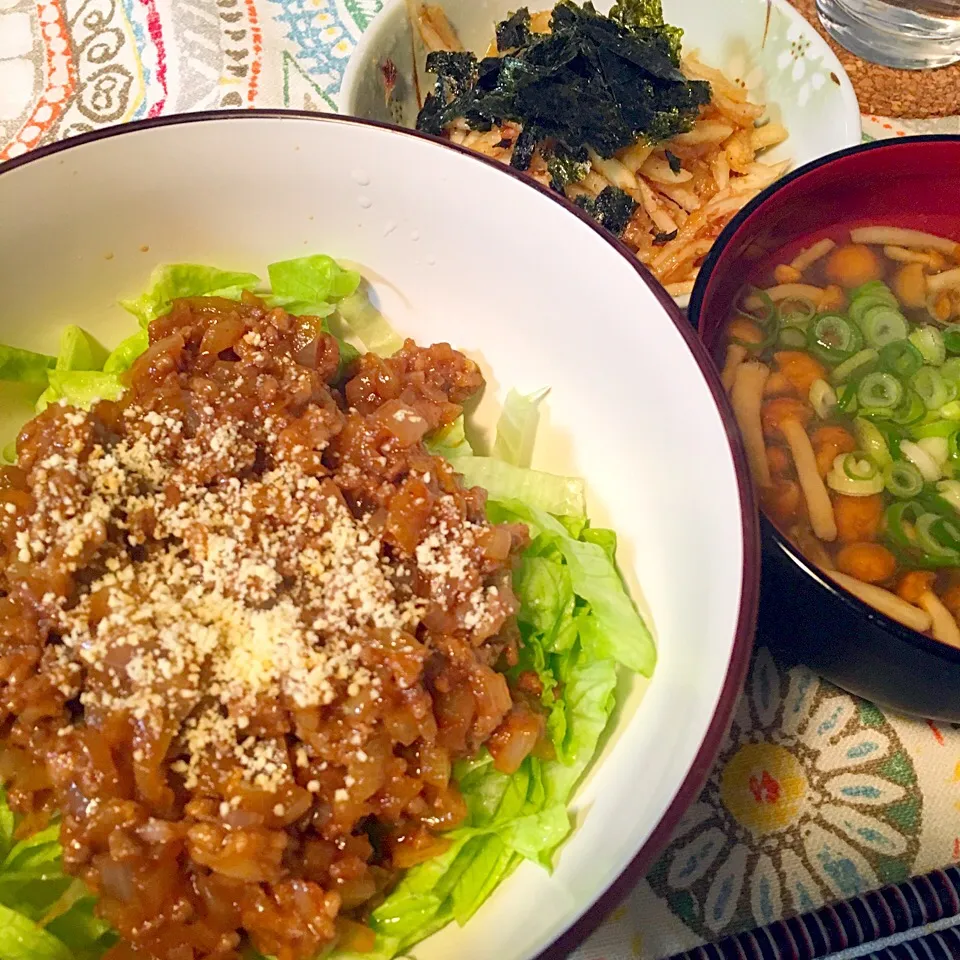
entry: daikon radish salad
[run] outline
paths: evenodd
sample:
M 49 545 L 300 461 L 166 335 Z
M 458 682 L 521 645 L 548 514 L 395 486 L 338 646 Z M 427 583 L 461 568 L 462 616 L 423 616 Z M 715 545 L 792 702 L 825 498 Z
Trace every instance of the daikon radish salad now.
M 764 512 L 807 558 L 854 595 L 904 625 L 960 648 L 960 341 L 960 243 L 917 230 L 875 224 L 857 227 L 778 257 L 764 280 L 741 290 L 727 327 L 723 380 L 732 401 Z

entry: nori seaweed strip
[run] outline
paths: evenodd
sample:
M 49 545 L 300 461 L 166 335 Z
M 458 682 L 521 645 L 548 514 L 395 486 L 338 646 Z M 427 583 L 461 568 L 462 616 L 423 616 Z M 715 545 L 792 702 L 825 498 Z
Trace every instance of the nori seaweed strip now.
M 498 24 L 496 28 L 496 35 L 497 49 L 501 52 L 522 47 L 530 40 L 530 14 L 528 8 L 524 7 L 518 10 L 508 19 Z
M 518 170 L 525 171 L 529 169 L 531 161 L 541 135 L 534 127 L 526 127 L 521 132 L 515 144 L 511 159 L 511 166 Z

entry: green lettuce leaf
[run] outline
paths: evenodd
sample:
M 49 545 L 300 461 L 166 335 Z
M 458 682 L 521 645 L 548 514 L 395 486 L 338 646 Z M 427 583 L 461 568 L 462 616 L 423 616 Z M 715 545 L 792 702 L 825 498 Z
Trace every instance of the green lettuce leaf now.
M 8 804 L 5 788 L 0 783 L 0 863 L 6 858 L 13 844 L 15 824 L 14 815 Z
M 30 351 L 4 345 L 0 345 L 0 380 L 39 384 L 47 384 L 47 372 L 56 366 L 56 358 Z
M 81 882 L 77 881 L 75 889 L 82 892 L 67 909 L 45 924 L 45 929 L 69 946 L 75 960 L 94 960 L 99 957 L 117 941 L 117 937 L 108 924 L 96 915 L 95 910 L 97 899 L 86 892 Z
M 60 347 L 55 366 L 56 371 L 100 371 L 108 355 L 107 350 L 87 332 L 75 325 L 69 325 L 61 332 Z
M 244 290 L 254 290 L 260 280 L 255 274 L 221 270 L 217 268 L 198 264 L 170 264 L 158 266 L 151 275 L 147 289 L 139 297 L 119 301 L 122 307 L 137 317 L 142 326 L 146 326 L 153 320 L 169 311 L 172 301 L 179 298 L 202 296 L 215 296 L 237 299 Z
M 81 881 L 67 877 L 63 871 L 59 824 L 55 823 L 27 838 L 14 843 L 16 823 L 4 790 L 0 787 L 0 931 L 0 960 L 59 960 L 64 957 L 80 960 L 98 960 L 116 939 L 107 924 L 94 915 L 95 900 Z
M 486 489 L 490 498 L 494 500 L 517 500 L 547 514 L 580 517 L 585 515 L 585 489 L 583 481 L 578 478 L 565 477 L 520 467 L 489 457 L 459 457 L 454 460 L 455 468 L 463 477 L 466 486 L 481 486 Z
M 59 841 L 59 824 L 54 824 L 34 835 L 13 845 L 0 867 L 0 904 L 21 914 L 33 921 L 39 921 L 48 914 L 73 883 L 62 871 L 62 851 Z
M 88 409 L 100 400 L 117 400 L 123 393 L 125 388 L 118 374 L 93 371 L 49 371 L 49 385 L 37 402 L 38 414 L 51 403 L 63 400 L 68 404 L 83 409 Z
M 109 354 L 102 368 L 104 373 L 119 374 L 129 369 L 135 361 L 149 347 L 149 334 L 146 328 L 142 328 L 135 333 L 125 339 Z
M 633 671 L 645 676 L 651 676 L 656 660 L 656 651 L 651 634 L 628 594 L 614 562 L 603 544 L 573 538 L 559 521 L 542 510 L 517 499 L 488 505 L 494 517 L 521 521 L 527 524 L 533 534 L 552 541 L 562 554 L 569 568 L 573 592 L 589 605 L 597 620 L 597 626 L 591 637 L 595 654 L 610 656 Z
M 518 864 L 519 858 L 506 841 L 495 834 L 476 838 L 477 848 L 468 867 L 461 873 L 450 894 L 452 918 L 461 926 L 469 920 L 512 868 Z
M 460 457 L 473 455 L 473 450 L 466 436 L 464 418 L 462 414 L 451 424 L 432 433 L 425 438 L 425 445 L 431 454 L 441 456 L 449 460 Z
M 536 555 L 532 550 L 523 558 L 514 578 L 514 588 L 522 604 L 517 619 L 527 624 L 537 633 L 543 635 L 546 648 L 555 651 L 560 646 L 569 647 L 576 635 L 567 630 L 565 638 L 560 638 L 558 634 L 562 627 L 570 625 L 575 599 L 569 568 L 564 564 L 562 555 L 555 548 L 546 555 Z
M 512 388 L 507 394 L 497 426 L 496 436 L 492 452 L 494 458 L 521 468 L 529 467 L 539 420 L 539 405 L 548 392 L 544 389 L 528 395 L 522 395 Z
M 73 960 L 74 955 L 62 941 L 28 918 L 0 904 L 0 960 Z
M 289 297 L 276 296 L 272 294 L 264 295 L 264 301 L 271 307 L 281 307 L 292 315 L 317 317 L 322 319 L 331 316 L 336 310 L 334 303 L 316 302 Z
M 370 301 L 368 295 L 362 290 L 358 290 L 339 304 L 338 311 L 342 320 L 351 334 L 359 339 L 368 351 L 384 357 L 394 355 L 403 345 L 403 340 L 395 331 Z
M 292 302 L 324 308 L 353 294 L 360 284 L 360 275 L 355 271 L 345 269 L 329 256 L 318 254 L 274 263 L 267 266 L 272 295 L 277 298 L 288 298 Z M 309 309 L 292 310 L 286 307 L 290 313 L 324 316 L 328 313 L 315 313 Z
M 548 803 L 566 803 L 589 765 L 595 757 L 600 738 L 607 725 L 614 706 L 617 681 L 617 664 L 611 660 L 595 660 L 578 647 L 575 652 L 560 660 L 560 680 L 563 685 L 563 698 L 557 701 L 565 713 L 564 741 L 558 754 L 562 761 L 543 764 L 543 781 Z

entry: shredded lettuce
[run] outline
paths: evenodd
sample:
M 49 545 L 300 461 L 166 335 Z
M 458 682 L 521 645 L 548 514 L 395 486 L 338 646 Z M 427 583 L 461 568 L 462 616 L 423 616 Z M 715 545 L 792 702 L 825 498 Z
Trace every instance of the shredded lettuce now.
M 358 290 L 339 304 L 339 314 L 349 331 L 362 342 L 368 351 L 384 357 L 393 355 L 403 346 L 403 340 L 393 329 L 371 302 L 368 295 L 362 290 Z
M 74 954 L 62 941 L 22 914 L 0 905 L 0 960 L 73 960 Z
M 462 415 L 446 427 L 436 431 L 425 438 L 425 445 L 430 453 L 451 460 L 460 457 L 473 456 L 473 450 L 466 436 L 464 418 Z
M 61 333 L 60 347 L 55 366 L 56 371 L 101 371 L 108 355 L 107 350 L 87 332 L 75 325 L 68 325 Z
M 519 499 L 537 509 L 553 515 L 579 517 L 585 514 L 585 490 L 583 481 L 578 478 L 564 477 L 515 466 L 495 458 L 466 456 L 453 459 L 455 469 L 462 475 L 465 486 L 479 486 L 485 488 L 492 499 Z
M 529 395 L 523 395 L 512 389 L 508 393 L 497 426 L 497 431 L 492 453 L 496 459 L 518 467 L 529 467 L 539 420 L 539 405 L 548 392 L 546 388 Z
M 87 410 L 100 400 L 118 400 L 126 388 L 117 374 L 94 371 L 78 371 L 49 371 L 49 385 L 37 402 L 37 411 L 40 412 L 51 403 L 63 400 L 70 405 Z
M 292 302 L 302 304 L 329 305 L 340 301 L 354 293 L 360 284 L 360 274 L 355 271 L 345 269 L 329 256 L 320 254 L 272 263 L 267 267 L 272 295 L 278 298 L 288 298 Z M 298 314 L 320 315 L 308 309 L 291 310 Z
M 103 365 L 102 369 L 104 373 L 118 374 L 130 369 L 135 361 L 149 347 L 149 334 L 147 328 L 142 328 L 135 333 L 121 342 L 109 355 Z
M 47 383 L 47 372 L 56 365 L 56 358 L 26 350 L 8 346 L 0 345 L 0 380 L 29 383 L 43 384 Z
M 610 531 L 583 530 L 579 537 L 574 537 L 558 519 L 526 502 L 511 500 L 491 505 L 491 512 L 499 521 L 510 520 L 526 523 L 537 542 L 553 544 L 562 555 L 570 575 L 570 582 L 575 595 L 589 605 L 596 618 L 596 628 L 589 631 L 586 645 L 594 657 L 610 657 L 631 670 L 645 676 L 651 676 L 656 660 L 656 652 L 651 634 L 628 594 L 613 558 L 616 536 Z
M 59 841 L 59 825 L 53 824 L 27 839 L 15 841 L 16 820 L 8 804 L 5 790 L 0 785 L 0 960 L 96 960 L 116 941 L 108 926 L 93 914 L 94 899 L 81 882 L 65 876 L 62 864 L 62 851 Z
M 122 307 L 137 317 L 144 328 L 153 320 L 169 311 L 173 300 L 186 297 L 213 296 L 237 299 L 244 290 L 254 290 L 260 280 L 255 274 L 222 270 L 217 268 L 198 264 L 171 264 L 157 267 L 151 275 L 147 289 L 139 297 L 119 301 Z

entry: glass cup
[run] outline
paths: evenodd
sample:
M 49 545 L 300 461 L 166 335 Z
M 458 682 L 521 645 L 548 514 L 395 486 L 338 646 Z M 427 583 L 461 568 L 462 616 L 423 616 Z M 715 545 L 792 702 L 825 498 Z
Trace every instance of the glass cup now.
M 960 62 L 960 0 L 817 0 L 818 14 L 826 30 L 835 41 L 857 56 L 868 61 L 900 69 L 915 70 L 939 67 Z

